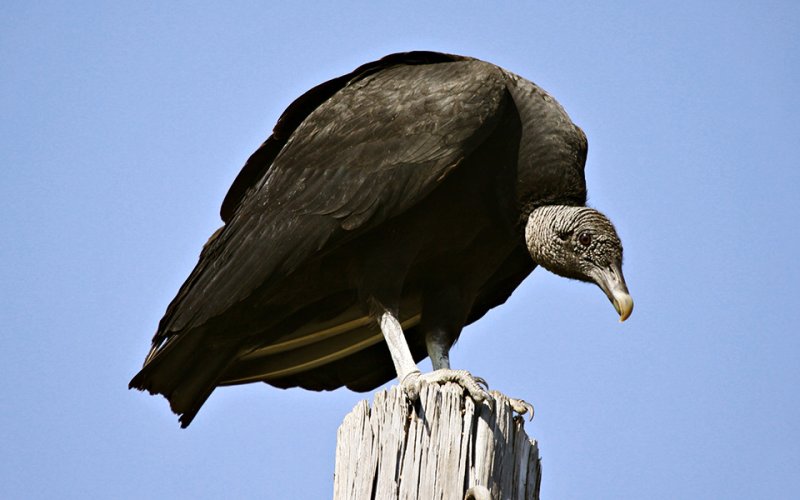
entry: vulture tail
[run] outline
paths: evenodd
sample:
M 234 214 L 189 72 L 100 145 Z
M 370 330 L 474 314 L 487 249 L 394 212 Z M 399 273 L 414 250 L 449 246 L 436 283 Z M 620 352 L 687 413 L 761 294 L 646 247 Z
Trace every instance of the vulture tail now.
M 225 344 L 221 345 L 211 345 L 207 342 L 201 342 L 203 335 L 195 335 L 189 333 L 173 339 L 161 348 L 159 352 L 149 355 L 144 367 L 129 383 L 129 387 L 148 392 L 153 395 L 161 394 L 169 401 L 171 410 L 179 416 L 179 421 L 182 428 L 187 427 L 218 384 L 220 377 L 235 359 L 238 352 L 238 345 Z M 181 344 L 179 348 L 175 348 L 177 344 Z

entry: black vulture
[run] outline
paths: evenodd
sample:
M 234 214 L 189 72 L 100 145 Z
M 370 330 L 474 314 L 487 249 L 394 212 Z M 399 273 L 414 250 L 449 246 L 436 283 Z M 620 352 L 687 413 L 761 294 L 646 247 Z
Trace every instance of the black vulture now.
M 457 380 L 477 399 L 484 394 L 468 371 L 450 370 L 448 352 L 465 326 L 479 319 L 490 309 L 503 303 L 537 265 L 566 277 L 598 284 L 624 321 L 634 307 L 621 272 L 622 246 L 614 228 L 605 216 L 586 206 L 585 168 L 587 138 L 549 94 L 529 81 L 492 64 L 468 57 L 423 51 L 393 54 L 315 87 L 294 101 L 280 117 L 271 136 L 249 158 L 224 199 L 220 213 L 224 224 L 205 245 L 196 266 L 173 300 L 159 325 L 143 367 L 129 387 L 165 395 L 185 428 L 217 386 L 263 381 L 276 387 L 332 390 L 343 386 L 365 392 L 397 377 L 412 397 L 422 381 Z M 421 376 L 415 364 L 429 355 L 435 371 Z

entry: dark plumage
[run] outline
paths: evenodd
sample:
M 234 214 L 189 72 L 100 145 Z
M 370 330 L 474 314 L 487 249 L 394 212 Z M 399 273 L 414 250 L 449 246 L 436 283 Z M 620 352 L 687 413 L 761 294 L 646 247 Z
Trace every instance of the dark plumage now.
M 206 243 L 197 265 L 162 318 L 143 368 L 129 386 L 165 395 L 186 427 L 216 386 L 261 381 L 275 386 L 330 390 L 343 386 L 366 392 L 398 375 L 403 383 L 414 370 L 413 363 L 431 355 L 435 368 L 449 368 L 447 352 L 464 327 L 504 301 L 538 263 L 565 276 L 599 283 L 625 319 L 632 307 L 620 270 L 622 250 L 612 225 L 598 212 L 584 208 L 586 192 L 583 170 L 587 148 L 586 138 L 552 97 L 530 82 L 489 63 L 465 57 L 429 52 L 394 54 L 313 88 L 286 108 L 269 139 L 249 158 L 224 200 L 221 213 L 225 225 Z

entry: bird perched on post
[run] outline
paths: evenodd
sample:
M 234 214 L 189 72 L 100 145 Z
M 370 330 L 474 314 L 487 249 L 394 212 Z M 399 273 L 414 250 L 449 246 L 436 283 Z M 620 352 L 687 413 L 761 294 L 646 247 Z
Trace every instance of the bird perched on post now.
M 598 284 L 624 321 L 634 308 L 621 271 L 622 245 L 610 220 L 587 206 L 584 167 L 588 145 L 584 134 L 551 96 L 533 83 L 494 65 L 473 58 L 432 52 L 411 52 L 390 55 L 309 90 L 286 109 L 269 137 L 247 161 L 223 201 L 221 215 L 225 225 L 208 240 L 195 267 L 162 318 L 143 367 L 129 387 L 165 395 L 185 428 L 217 386 L 261 382 L 284 388 L 370 390 L 396 376 L 412 398 L 422 381 L 458 381 L 478 400 L 485 394 L 470 372 L 450 369 L 449 351 L 464 327 L 504 301 L 537 264 L 561 276 Z M 421 375 L 415 363 L 429 355 L 435 371 Z

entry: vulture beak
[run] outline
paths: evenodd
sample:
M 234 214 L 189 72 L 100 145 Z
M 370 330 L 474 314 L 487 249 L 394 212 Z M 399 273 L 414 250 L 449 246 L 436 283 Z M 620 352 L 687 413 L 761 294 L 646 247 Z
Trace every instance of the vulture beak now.
M 632 298 L 629 294 L 622 272 L 620 264 L 614 264 L 604 269 L 600 268 L 596 268 L 591 277 L 596 284 L 602 289 L 614 306 L 620 317 L 620 322 L 624 322 L 632 313 L 634 304 Z

